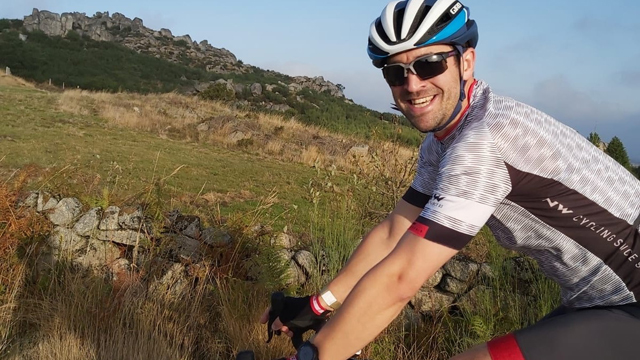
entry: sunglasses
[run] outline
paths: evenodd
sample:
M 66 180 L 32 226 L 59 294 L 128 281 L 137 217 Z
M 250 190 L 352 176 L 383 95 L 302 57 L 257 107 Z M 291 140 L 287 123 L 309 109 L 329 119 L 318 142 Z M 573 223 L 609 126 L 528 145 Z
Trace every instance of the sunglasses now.
M 445 72 L 448 68 L 446 58 L 457 55 L 457 51 L 453 50 L 451 51 L 432 54 L 417 58 L 408 64 L 401 63 L 397 63 L 386 65 L 382 68 L 383 75 L 385 79 L 390 86 L 400 86 L 404 85 L 408 74 L 408 69 L 422 80 L 426 80 L 437 76 Z

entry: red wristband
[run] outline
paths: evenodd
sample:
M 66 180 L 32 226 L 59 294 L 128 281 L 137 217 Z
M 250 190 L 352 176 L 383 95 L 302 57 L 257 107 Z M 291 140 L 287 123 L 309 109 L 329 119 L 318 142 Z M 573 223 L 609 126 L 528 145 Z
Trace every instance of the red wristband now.
M 311 308 L 316 315 L 320 315 L 329 309 L 323 307 L 321 303 L 318 295 L 315 295 L 310 298 L 310 302 Z

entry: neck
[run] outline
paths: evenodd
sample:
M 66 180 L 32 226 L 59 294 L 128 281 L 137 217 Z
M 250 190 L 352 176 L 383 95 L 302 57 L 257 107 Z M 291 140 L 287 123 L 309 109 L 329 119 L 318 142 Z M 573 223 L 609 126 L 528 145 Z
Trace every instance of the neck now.
M 456 117 L 448 126 L 441 130 L 435 133 L 434 134 L 436 138 L 441 139 L 445 138 L 448 135 L 456 128 L 461 119 L 465 116 L 467 108 L 468 108 L 471 97 L 471 90 L 475 83 L 476 83 L 476 79 L 473 78 L 466 82 L 465 87 L 465 92 L 466 96 L 462 103 L 461 102 L 462 109 Z

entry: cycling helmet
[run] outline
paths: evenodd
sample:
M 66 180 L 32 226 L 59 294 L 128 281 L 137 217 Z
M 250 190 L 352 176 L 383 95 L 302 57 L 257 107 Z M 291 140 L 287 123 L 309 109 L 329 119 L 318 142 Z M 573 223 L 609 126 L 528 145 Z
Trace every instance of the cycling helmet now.
M 368 45 L 368 53 L 375 67 L 382 68 L 385 64 L 389 57 L 402 52 L 429 45 L 440 44 L 452 44 L 461 54 L 466 47 L 476 47 L 478 40 L 478 33 L 477 26 L 474 20 L 469 19 L 469 9 L 456 0 L 402 0 L 390 2 L 385 8 L 380 16 L 371 24 Z

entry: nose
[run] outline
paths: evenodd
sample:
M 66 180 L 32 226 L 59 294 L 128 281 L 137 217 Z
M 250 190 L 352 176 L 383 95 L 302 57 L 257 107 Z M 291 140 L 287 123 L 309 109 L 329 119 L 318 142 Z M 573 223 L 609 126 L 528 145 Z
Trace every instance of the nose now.
M 425 81 L 421 79 L 415 74 L 411 71 L 407 71 L 407 76 L 405 80 L 405 89 L 409 92 L 415 92 L 421 89 L 424 85 Z

